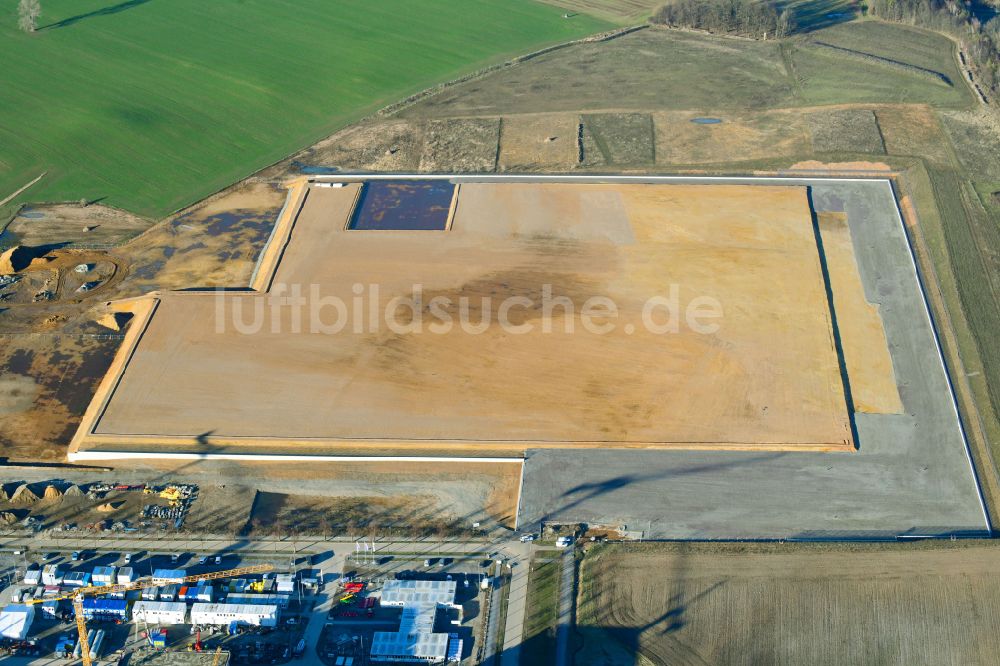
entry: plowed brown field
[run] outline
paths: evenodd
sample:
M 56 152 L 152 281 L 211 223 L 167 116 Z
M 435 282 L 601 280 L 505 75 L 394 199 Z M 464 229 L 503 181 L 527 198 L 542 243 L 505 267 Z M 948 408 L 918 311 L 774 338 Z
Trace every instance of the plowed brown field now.
M 692 544 L 678 543 L 626 550 L 611 548 L 587 558 L 582 565 L 578 628 L 585 641 L 575 660 L 578 665 L 622 666 L 636 664 L 704 665 L 807 664 L 928 664 L 992 664 L 1000 650 L 1000 551 L 991 542 L 968 547 L 950 544 Z

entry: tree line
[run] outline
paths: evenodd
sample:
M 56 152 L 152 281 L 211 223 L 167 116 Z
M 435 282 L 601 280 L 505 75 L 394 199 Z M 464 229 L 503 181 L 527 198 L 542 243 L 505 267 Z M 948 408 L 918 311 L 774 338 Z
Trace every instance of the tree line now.
M 958 0 L 868 0 L 866 6 L 867 14 L 884 20 L 915 25 L 952 34 L 962 42 L 971 60 L 970 65 L 982 85 L 995 97 L 1000 91 L 1000 18 L 996 17 L 984 24 L 971 13 L 968 3 Z
M 757 39 L 763 39 L 788 36 L 794 29 L 792 13 L 787 9 L 779 13 L 773 3 L 756 0 L 677 0 L 659 8 L 650 19 L 652 23 L 675 27 L 705 30 L 714 33 L 736 34 Z

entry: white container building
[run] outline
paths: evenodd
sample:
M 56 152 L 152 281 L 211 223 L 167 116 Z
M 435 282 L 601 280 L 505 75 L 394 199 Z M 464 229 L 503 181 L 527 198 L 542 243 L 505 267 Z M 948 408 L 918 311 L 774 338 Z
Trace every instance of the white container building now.
M 24 640 L 28 634 L 35 615 L 35 610 L 33 605 L 20 605 L 12 604 L 5 607 L 0 613 L 0 637 L 16 640 Z
M 277 627 L 279 612 L 278 606 L 272 605 L 228 604 L 210 603 L 194 603 L 191 607 L 191 623 L 206 625 L 228 625 L 234 622 L 244 625 L 270 627 Z
M 457 582 L 453 580 L 449 581 L 423 580 L 392 580 L 386 582 L 383 588 L 380 601 L 382 605 L 395 606 L 403 606 L 413 604 L 433 604 L 437 606 L 456 607 L 454 602 L 457 589 Z
M 114 585 L 116 581 L 117 568 L 113 566 L 98 566 L 93 569 L 92 581 L 95 586 L 107 586 Z
M 193 590 L 194 598 L 199 602 L 211 603 L 214 599 L 214 591 L 212 585 L 205 583 L 199 585 Z
M 278 574 L 276 577 L 276 585 L 275 590 L 280 593 L 294 593 L 295 589 L 295 578 L 294 574 Z
M 438 608 L 457 609 L 462 607 L 454 602 L 457 586 L 456 581 L 406 580 L 386 581 L 381 594 L 381 604 L 387 606 L 402 606 L 402 614 L 399 629 L 395 632 L 375 631 L 372 638 L 370 656 L 371 662 L 444 663 L 449 653 L 450 637 L 448 633 L 433 633 Z
M 186 570 L 158 569 L 153 572 L 152 581 L 154 585 L 161 585 L 173 583 L 181 584 L 187 576 Z
M 41 604 L 41 611 L 43 616 L 54 619 L 58 616 L 59 601 L 51 600 L 50 601 L 46 601 Z
M 372 662 L 443 663 L 447 655 L 449 639 L 449 635 L 445 633 L 428 633 L 412 634 L 381 632 L 374 632 L 370 657 Z
M 123 584 L 129 584 L 135 581 L 136 577 L 132 567 L 124 567 L 119 569 L 116 576 L 116 583 L 120 585 Z
M 34 586 L 38 585 L 41 581 L 41 570 L 37 569 L 30 569 L 25 572 L 24 576 L 23 581 L 25 585 L 30 585 Z
M 91 579 L 91 574 L 88 572 L 70 572 L 63 577 L 63 585 L 70 587 L 85 587 L 90 585 Z
M 180 602 L 137 601 L 132 606 L 132 617 L 134 622 L 145 622 L 165 625 L 176 624 L 185 624 L 187 612 L 187 604 Z
M 289 607 L 290 597 L 286 595 L 269 593 L 231 593 L 226 597 L 225 602 L 229 604 L 258 605 L 273 605 L 277 606 L 281 609 L 285 609 Z
M 48 586 L 62 585 L 64 577 L 62 567 L 57 564 L 50 564 L 43 567 L 42 572 L 42 584 Z

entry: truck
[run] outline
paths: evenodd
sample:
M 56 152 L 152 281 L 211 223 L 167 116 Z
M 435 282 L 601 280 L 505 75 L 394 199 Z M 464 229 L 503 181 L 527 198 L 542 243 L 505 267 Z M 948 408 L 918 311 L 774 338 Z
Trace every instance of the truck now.
M 148 639 L 151 646 L 155 649 L 166 649 L 167 633 L 165 629 L 154 629 L 149 632 Z

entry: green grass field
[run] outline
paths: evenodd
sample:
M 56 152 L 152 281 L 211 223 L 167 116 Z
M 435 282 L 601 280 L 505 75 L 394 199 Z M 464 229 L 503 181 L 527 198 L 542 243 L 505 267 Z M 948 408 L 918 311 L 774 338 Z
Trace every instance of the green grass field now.
M 949 87 L 920 75 L 873 63 L 868 63 L 833 52 L 812 48 L 802 43 L 792 49 L 793 66 L 801 87 L 800 98 L 804 104 L 829 104 L 854 102 L 927 103 L 944 107 L 965 107 L 973 101 L 971 93 L 962 81 L 955 61 L 953 44 L 944 36 L 910 27 L 874 21 L 862 21 L 830 27 L 810 34 L 816 40 L 836 46 L 939 72 L 949 78 L 953 85 Z
M 48 175 L 23 198 L 34 200 L 99 199 L 153 218 L 195 201 L 399 98 L 509 56 L 606 29 L 610 24 L 582 15 L 566 20 L 558 8 L 528 0 L 349 0 L 303 3 L 286 0 L 130 0 L 46 0 L 38 32 L 31 35 L 18 32 L 12 2 L 0 20 L 0 80 L 6 93 L 0 109 L 0 200 L 47 169 Z
M 531 61 L 530 66 L 511 68 L 469 85 L 456 87 L 404 111 L 403 116 L 469 115 L 561 111 L 588 109 L 700 110 L 713 115 L 731 111 L 849 103 L 929 103 L 939 107 L 962 108 L 975 102 L 956 68 L 953 44 L 941 35 L 899 25 L 870 21 L 834 25 L 783 41 L 747 41 L 652 27 L 614 40 L 554 52 Z M 907 71 L 809 45 L 812 39 L 894 60 L 905 65 L 935 70 L 949 77 L 955 84 L 951 87 L 922 73 Z
M 496 73 L 483 80 L 455 87 L 404 110 L 400 115 L 407 117 L 437 117 L 441 115 L 469 115 L 605 109 L 701 109 L 717 111 L 794 105 L 793 89 L 776 41 L 733 40 L 651 27 L 604 43 L 592 43 L 550 53 L 522 65 Z
M 947 74 L 957 84 L 960 78 L 950 39 L 929 31 L 898 24 L 893 24 L 872 20 L 865 20 L 830 27 L 814 35 L 821 41 L 845 48 L 868 53 Z
M 528 583 L 525 623 L 523 629 L 523 638 L 520 663 L 526 666 L 533 664 L 553 663 L 555 655 L 555 634 L 558 621 L 558 610 L 561 564 L 560 557 L 548 554 L 544 556 L 537 556 L 532 560 Z

